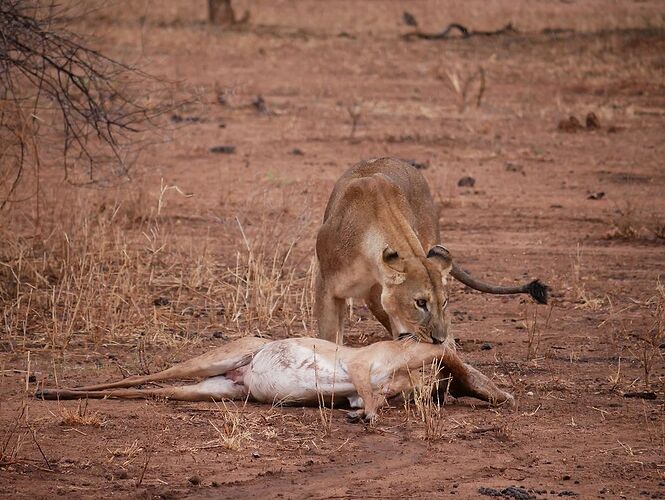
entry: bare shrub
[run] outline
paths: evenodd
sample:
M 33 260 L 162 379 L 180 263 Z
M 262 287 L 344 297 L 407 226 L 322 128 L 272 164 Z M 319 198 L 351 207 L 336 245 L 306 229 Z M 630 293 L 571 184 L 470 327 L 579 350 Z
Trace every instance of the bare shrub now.
M 35 0 L 3 0 L 0 4 L 0 142 L 0 209 L 10 201 L 18 201 L 39 193 L 39 181 L 44 164 L 54 163 L 62 166 L 66 180 L 74 184 L 91 184 L 127 176 L 131 165 L 146 138 L 141 135 L 158 115 L 169 107 L 156 103 L 157 87 L 162 87 L 162 82 L 131 66 L 110 58 L 90 47 L 78 36 L 66 28 L 67 22 L 75 13 L 69 5 Z M 29 172 L 36 181 L 36 185 L 31 185 L 18 194 L 21 181 Z M 46 162 L 59 157 L 60 162 Z
M 623 345 L 639 363 L 643 373 L 643 381 L 646 388 L 651 388 L 653 370 L 659 361 L 663 361 L 662 347 L 665 342 L 665 287 L 659 278 L 653 292 L 645 298 L 639 299 L 630 298 L 629 305 L 619 309 L 610 301 L 609 317 L 598 326 L 610 325 L 613 340 Z M 621 371 L 621 361 L 619 361 L 616 375 L 609 378 L 615 388 L 619 383 Z M 647 325 L 636 327 L 634 322 L 639 321 L 640 325 L 645 318 Z

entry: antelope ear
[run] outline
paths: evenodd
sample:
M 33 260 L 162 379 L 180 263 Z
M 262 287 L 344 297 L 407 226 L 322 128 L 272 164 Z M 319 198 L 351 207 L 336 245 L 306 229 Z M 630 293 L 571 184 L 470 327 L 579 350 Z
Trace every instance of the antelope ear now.
M 452 267 L 452 257 L 449 251 L 444 246 L 440 245 L 435 245 L 428 251 L 427 258 L 437 263 L 440 267 L 442 272 L 449 272 Z
M 405 270 L 406 272 L 406 265 L 404 259 L 395 251 L 389 247 L 387 247 L 383 250 L 382 259 L 384 271 L 384 274 L 392 284 L 397 285 L 405 281 L 406 277 Z

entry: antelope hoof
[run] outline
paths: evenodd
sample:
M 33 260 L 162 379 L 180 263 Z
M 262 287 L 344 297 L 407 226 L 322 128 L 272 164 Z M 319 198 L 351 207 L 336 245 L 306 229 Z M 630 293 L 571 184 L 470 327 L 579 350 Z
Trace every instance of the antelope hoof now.
M 347 420 L 351 423 L 357 423 L 365 419 L 366 417 L 364 410 L 360 409 L 362 410 L 349 411 L 346 415 Z
M 504 406 L 508 408 L 515 408 L 516 404 L 515 399 L 511 394 L 507 392 L 501 391 L 497 396 L 493 398 L 492 403 L 495 406 Z

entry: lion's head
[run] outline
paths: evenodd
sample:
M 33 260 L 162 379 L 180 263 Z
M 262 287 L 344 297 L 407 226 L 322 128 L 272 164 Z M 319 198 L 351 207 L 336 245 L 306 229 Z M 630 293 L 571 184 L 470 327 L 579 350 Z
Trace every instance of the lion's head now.
M 409 256 L 404 258 L 388 246 L 384 249 L 382 257 L 384 280 L 380 302 L 390 318 L 392 332 L 394 339 L 406 334 L 414 336 L 419 341 L 431 343 L 441 343 L 447 339 L 449 321 L 447 313 L 448 295 L 446 288 L 446 280 L 452 266 L 452 258 L 448 250 L 440 245 L 436 245 L 429 250 L 426 257 Z

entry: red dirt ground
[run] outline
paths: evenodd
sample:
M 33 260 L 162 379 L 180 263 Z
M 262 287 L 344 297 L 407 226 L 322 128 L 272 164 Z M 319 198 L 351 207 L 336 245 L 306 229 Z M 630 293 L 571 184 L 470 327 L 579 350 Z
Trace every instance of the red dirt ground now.
M 538 307 L 516 297 L 493 297 L 452 286 L 453 329 L 466 359 L 516 395 L 517 410 L 494 409 L 471 400 L 456 400 L 443 408 L 438 439 L 425 439 L 425 427 L 404 408 L 385 409 L 375 429 L 347 423 L 341 410 L 334 410 L 327 433 L 317 408 L 272 408 L 251 404 L 226 411 L 208 403 L 90 401 L 87 414 L 97 412 L 104 425 L 61 425 L 63 407 L 75 411 L 77 402 L 41 402 L 25 397 L 23 374 L 7 371 L 26 368 L 26 351 L 3 348 L 0 425 L 8 430 L 25 401 L 37 434 L 27 437 L 16 462 L 0 467 L 0 496 L 7 498 L 75 497 L 384 498 L 479 497 L 479 488 L 522 487 L 541 499 L 573 494 L 583 498 L 665 498 L 665 363 L 657 345 L 650 377 L 655 400 L 623 397 L 626 392 L 645 391 L 641 338 L 653 322 L 646 301 L 657 294 L 657 280 L 665 270 L 665 247 L 655 228 L 665 225 L 665 6 L 660 1 L 494 2 L 309 2 L 241 2 L 237 10 L 251 9 L 252 19 L 243 29 L 225 31 L 205 25 L 204 2 L 134 2 L 82 22 L 80 28 L 96 34 L 96 45 L 117 57 L 141 56 L 149 71 L 179 81 L 201 99 L 182 113 L 201 120 L 177 125 L 169 141 L 152 152 L 141 185 L 154 192 L 162 179 L 195 196 L 173 197 L 167 208 L 176 238 L 208 240 L 221 267 L 233 266 L 240 244 L 235 217 L 244 223 L 252 237 L 264 221 L 279 220 L 283 230 L 304 232 L 294 252 L 306 268 L 312 254 L 315 234 L 333 183 L 345 169 L 362 158 L 394 156 L 428 163 L 424 173 L 442 207 L 441 222 L 445 243 L 464 266 L 483 278 L 504 282 L 536 276 L 553 286 L 553 309 Z M 58 361 L 59 382 L 68 385 L 118 378 L 116 362 L 134 374 L 139 371 L 136 345 L 106 344 L 92 350 L 74 343 Z M 403 40 L 402 10 L 407 7 L 432 33 L 454 20 L 476 30 L 493 30 L 512 22 L 518 33 L 442 41 Z M 352 344 L 385 338 L 385 333 L 364 308 L 356 306 L 349 337 Z M 56 354 L 33 347 L 30 362 L 40 381 L 52 385 Z M 229 427 L 235 414 L 240 435 L 237 450 L 209 444 L 219 436 L 212 425 Z M 599 117 L 601 129 L 566 132 L 556 126 L 573 114 L 583 122 L 590 111 Z M 179 360 L 222 342 L 205 331 L 197 341 L 178 347 Z M 165 345 L 145 345 L 145 356 L 152 369 L 175 354 Z M 539 346 L 530 360 L 525 313 L 538 316 Z M 485 90 L 477 107 L 479 79 L 472 79 L 463 107 L 462 86 L 480 67 L 485 73 Z M 610 237 L 625 219 L 639 233 L 625 238 Z M 270 114 L 260 114 L 250 103 L 255 95 L 263 95 Z M 352 138 L 349 108 L 355 105 L 361 114 Z M 217 145 L 235 145 L 235 154 L 209 153 Z M 476 179 L 473 188 L 456 186 L 463 175 Z M 219 91 L 228 95 L 226 106 L 216 102 Z M 266 333 L 278 338 L 288 334 L 283 330 Z M 296 326 L 291 334 L 312 333 Z

